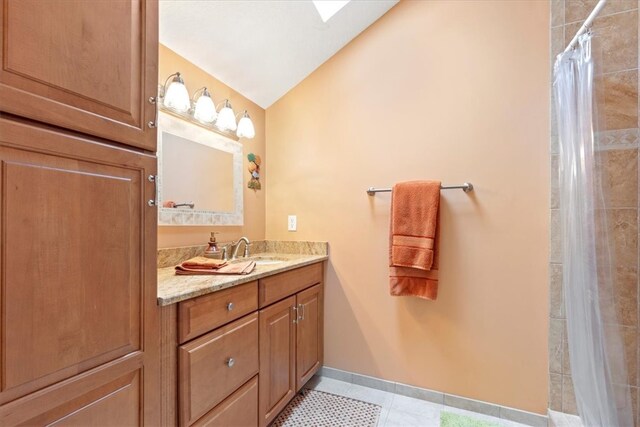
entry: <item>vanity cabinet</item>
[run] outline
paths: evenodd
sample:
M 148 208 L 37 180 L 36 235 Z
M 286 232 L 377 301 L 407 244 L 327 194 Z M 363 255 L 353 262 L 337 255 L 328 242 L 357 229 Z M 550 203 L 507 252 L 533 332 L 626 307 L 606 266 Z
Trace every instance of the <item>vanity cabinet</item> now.
M 0 0 L 0 43 L 3 47 L 0 51 L 0 110 L 9 113 L 155 152 L 156 148 L 156 130 L 149 127 L 149 122 L 156 122 L 156 106 L 148 100 L 157 94 L 158 18 L 158 0 L 89 1 L 85 0 Z
M 160 404 L 159 313 L 156 303 L 156 210 L 147 206 L 147 200 L 153 197 L 156 188 L 146 177 L 156 174 L 156 157 L 109 145 L 89 138 L 5 116 L 0 118 L 0 196 L 3 209 L 0 213 L 0 255 L 2 259 L 0 359 L 0 426 L 65 424 L 80 425 L 158 425 Z
M 275 304 L 269 305 L 260 310 L 260 389 L 259 399 L 260 427 L 265 426 L 272 422 L 302 387 L 319 369 L 323 361 L 323 301 L 322 264 L 320 263 L 272 276 L 259 281 L 261 296 L 286 294 L 300 289 L 304 289 Z M 268 297 L 263 302 L 270 301 Z
M 323 343 L 323 262 L 312 264 L 163 307 L 162 312 L 162 375 L 163 403 L 161 414 L 161 426 L 265 426 L 269 424 L 322 365 Z

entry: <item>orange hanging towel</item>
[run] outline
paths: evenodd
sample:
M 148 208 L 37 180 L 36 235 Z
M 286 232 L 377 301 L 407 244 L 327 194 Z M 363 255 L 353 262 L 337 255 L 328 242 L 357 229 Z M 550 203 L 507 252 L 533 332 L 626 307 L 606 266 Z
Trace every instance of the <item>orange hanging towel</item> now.
M 437 297 L 438 283 L 438 259 L 439 221 L 440 181 L 412 181 L 397 184 L 393 187 L 391 209 L 390 240 L 390 295 L 395 296 L 414 296 L 435 301 Z

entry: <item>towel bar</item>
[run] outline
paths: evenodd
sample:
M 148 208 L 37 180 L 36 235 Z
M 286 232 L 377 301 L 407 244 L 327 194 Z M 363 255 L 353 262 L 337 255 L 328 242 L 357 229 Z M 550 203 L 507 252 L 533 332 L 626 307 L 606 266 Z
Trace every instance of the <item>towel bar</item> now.
M 461 185 L 447 186 L 441 186 L 441 190 L 456 189 L 462 189 L 465 193 L 473 191 L 473 184 L 469 183 L 470 182 L 466 182 Z M 373 196 L 378 192 L 391 192 L 393 188 L 379 188 L 369 187 L 366 192 L 369 196 Z

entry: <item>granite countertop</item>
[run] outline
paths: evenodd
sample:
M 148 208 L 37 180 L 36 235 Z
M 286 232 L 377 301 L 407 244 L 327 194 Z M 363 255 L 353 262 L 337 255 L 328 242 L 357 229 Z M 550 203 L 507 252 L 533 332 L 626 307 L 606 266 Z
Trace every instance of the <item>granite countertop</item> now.
M 323 261 L 328 259 L 328 254 L 305 254 L 270 252 L 253 254 L 249 259 L 262 260 L 275 259 L 282 262 L 262 265 L 258 264 L 251 274 L 243 275 L 210 275 L 176 276 L 174 266 L 158 268 L 158 305 L 165 306 L 220 290 L 235 286 L 289 270 Z M 240 257 L 239 261 L 246 260 Z

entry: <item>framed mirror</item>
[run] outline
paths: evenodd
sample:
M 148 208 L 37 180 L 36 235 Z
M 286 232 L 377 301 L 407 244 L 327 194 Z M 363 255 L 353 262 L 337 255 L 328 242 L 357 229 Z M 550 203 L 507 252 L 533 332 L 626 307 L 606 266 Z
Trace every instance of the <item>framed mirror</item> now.
M 168 113 L 160 111 L 158 133 L 158 225 L 178 226 L 183 225 L 243 225 L 243 184 L 242 171 L 243 151 L 240 143 L 224 136 L 210 131 L 194 123 L 185 121 Z

